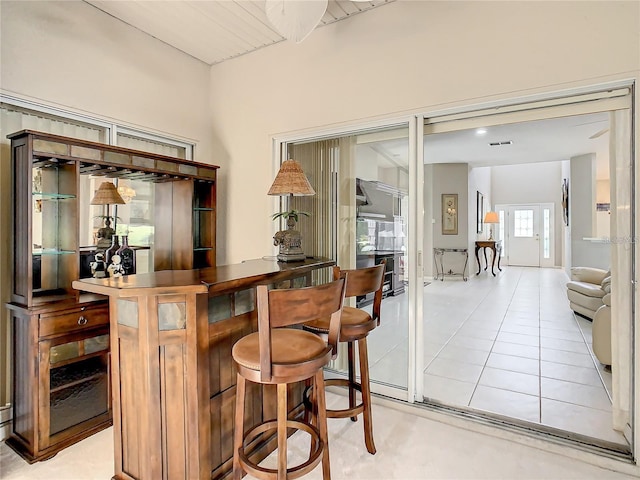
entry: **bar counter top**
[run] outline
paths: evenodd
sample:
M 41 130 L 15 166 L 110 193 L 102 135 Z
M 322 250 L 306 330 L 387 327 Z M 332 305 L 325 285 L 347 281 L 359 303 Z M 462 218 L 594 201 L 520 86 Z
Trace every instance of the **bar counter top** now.
M 154 291 L 171 289 L 175 293 L 186 291 L 197 293 L 221 294 L 227 292 L 240 290 L 262 283 L 274 283 L 291 277 L 293 271 L 300 275 L 308 274 L 314 270 L 335 265 L 334 261 L 326 258 L 316 257 L 297 262 L 279 262 L 275 259 L 258 259 L 248 260 L 241 263 L 193 270 L 170 270 L 111 278 L 96 279 L 92 278 L 81 279 L 73 282 L 73 287 L 78 290 L 107 295 L 122 297 L 137 296 L 143 288 L 146 294 L 154 293 Z

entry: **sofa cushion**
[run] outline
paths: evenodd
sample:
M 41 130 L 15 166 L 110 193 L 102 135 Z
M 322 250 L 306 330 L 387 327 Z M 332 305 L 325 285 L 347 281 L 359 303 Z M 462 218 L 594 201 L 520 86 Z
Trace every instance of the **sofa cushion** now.
M 611 276 L 609 275 L 604 279 L 602 280 L 601 285 L 602 290 L 606 293 L 610 293 L 611 291 Z
M 611 293 L 607 293 L 602 299 L 603 304 L 610 307 L 611 305 Z
M 584 295 L 574 290 L 568 290 L 567 294 L 569 301 L 582 306 L 594 312 L 601 306 L 603 305 L 602 297 L 593 297 Z
M 606 292 L 601 288 L 600 284 L 596 284 L 584 282 L 575 281 L 571 281 L 566 284 L 568 292 L 574 291 L 586 296 L 591 297 L 595 297 L 600 299 L 604 296 Z
M 588 267 L 571 267 L 571 280 L 574 281 L 590 283 L 598 285 L 601 283 L 604 278 L 611 275 L 611 272 L 606 270 L 596 268 Z

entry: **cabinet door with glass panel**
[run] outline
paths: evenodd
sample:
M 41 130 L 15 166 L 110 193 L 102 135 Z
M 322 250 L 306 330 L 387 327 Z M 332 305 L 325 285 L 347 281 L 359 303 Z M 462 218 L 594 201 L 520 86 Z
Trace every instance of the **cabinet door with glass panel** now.
M 28 191 L 29 195 L 14 195 L 13 213 L 14 225 L 14 290 L 12 300 L 25 305 L 32 305 L 77 296 L 71 287 L 71 282 L 76 276 L 78 257 L 78 239 L 77 235 L 78 223 L 78 175 L 76 162 L 68 162 L 63 159 L 34 157 L 30 155 L 27 141 L 13 143 L 14 181 L 17 190 Z
M 39 343 L 41 379 L 42 378 L 40 424 L 40 449 L 42 450 L 61 442 L 83 430 L 100 425 L 111 419 L 111 409 L 109 373 L 109 336 L 107 327 L 90 332 L 83 332 L 68 336 L 44 340 Z

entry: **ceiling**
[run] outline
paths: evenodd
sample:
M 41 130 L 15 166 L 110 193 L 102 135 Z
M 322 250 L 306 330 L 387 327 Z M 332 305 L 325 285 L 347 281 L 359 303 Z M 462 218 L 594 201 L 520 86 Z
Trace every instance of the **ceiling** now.
M 486 127 L 486 133 L 480 136 L 475 129 L 471 129 L 428 135 L 424 137 L 424 153 L 425 163 L 466 163 L 473 167 L 509 165 L 567 160 L 578 155 L 596 153 L 599 161 L 597 165 L 597 179 L 609 179 L 608 162 L 609 134 L 608 130 L 609 120 L 608 113 L 588 114 Z M 375 149 L 388 166 L 408 165 L 408 144 L 405 128 L 399 138 L 381 140 L 372 135 L 369 141 L 375 142 Z M 491 147 L 490 143 L 508 142 L 513 143 Z
M 209 65 L 214 65 L 285 40 L 271 25 L 265 13 L 265 0 L 178 0 L 159 1 L 137 0 L 118 1 L 108 0 L 84 0 L 85 2 L 139 30 Z M 608 115 L 603 113 L 488 127 L 485 135 L 479 136 L 474 129 L 425 136 L 425 163 L 465 163 L 477 167 L 566 160 L 574 156 L 593 152 L 600 153 L 599 158 L 608 159 Z M 390 4 L 396 0 L 371 0 L 367 1 L 329 0 L 327 9 L 317 28 L 349 18 L 354 15 Z M 372 138 L 379 159 L 398 165 L 408 165 L 408 144 L 406 138 L 390 139 L 383 140 Z M 608 162 L 598 164 L 597 178 L 608 178 Z M 491 147 L 488 143 L 509 141 L 513 144 Z
M 150 35 L 207 64 L 212 65 L 234 58 L 285 40 L 271 25 L 265 13 L 265 0 L 220 0 L 216 1 L 200 0 L 160 1 L 138 0 L 117 1 L 109 0 L 85 0 L 85 2 L 143 32 Z M 317 28 L 345 19 L 368 10 L 389 4 L 396 0 L 371 0 L 367 1 L 329 0 L 326 11 Z

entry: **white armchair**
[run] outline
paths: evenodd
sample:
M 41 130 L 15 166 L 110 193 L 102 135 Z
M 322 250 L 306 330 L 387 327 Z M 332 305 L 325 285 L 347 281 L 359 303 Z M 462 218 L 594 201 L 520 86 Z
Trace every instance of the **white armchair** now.
M 571 281 L 567 283 L 567 294 L 570 304 L 571 309 L 578 314 L 592 320 L 594 319 L 596 312 L 603 304 L 603 297 L 610 292 L 611 275 L 610 271 L 606 271 L 602 269 L 587 267 L 575 267 L 571 269 Z

